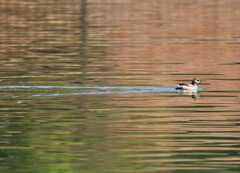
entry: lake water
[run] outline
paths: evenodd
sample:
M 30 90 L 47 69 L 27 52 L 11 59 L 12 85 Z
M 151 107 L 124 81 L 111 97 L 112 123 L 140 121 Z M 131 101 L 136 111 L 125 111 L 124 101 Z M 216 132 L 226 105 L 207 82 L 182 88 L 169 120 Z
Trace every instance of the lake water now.
M 123 172 L 140 173 L 240 173 L 240 111 L 239 107 L 240 85 L 239 79 L 240 49 L 240 0 L 222 0 L 216 1 L 196 0 L 113 0 L 37 0 L 33 1 L 23 0 L 0 1 L 0 95 L 0 173 L 118 173 Z M 195 77 L 202 79 L 198 93 L 186 93 L 176 92 L 174 88 L 178 82 L 189 82 Z

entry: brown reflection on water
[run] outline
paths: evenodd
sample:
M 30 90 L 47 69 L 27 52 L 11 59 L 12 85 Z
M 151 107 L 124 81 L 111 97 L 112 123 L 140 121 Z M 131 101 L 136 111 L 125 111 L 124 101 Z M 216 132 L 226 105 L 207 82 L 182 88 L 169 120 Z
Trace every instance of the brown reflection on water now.
M 179 82 L 190 82 L 194 76 L 202 80 L 200 87 L 205 89 L 193 99 L 190 95 L 180 95 L 176 93 L 148 93 L 85 95 L 68 95 L 78 90 L 59 89 L 0 89 L 1 96 L 0 103 L 0 172 L 54 172 L 58 171 L 75 172 L 82 170 L 86 172 L 168 172 L 235 173 L 239 172 L 239 62 L 240 4 L 238 0 L 200 1 L 188 0 L 116 0 L 112 1 L 94 0 L 55 0 L 17 1 L 16 0 L 0 2 L 0 61 L 1 65 L 0 76 L 1 85 L 48 85 L 133 86 L 151 86 L 173 87 Z M 45 96 L 53 93 L 67 93 L 60 96 Z M 33 97 L 34 94 L 46 94 L 41 97 Z
M 75 0 L 67 3 L 62 1 L 44 1 L 27 2 L 29 1 L 3 3 L 1 34 L 1 43 L 3 78 L 6 83 L 13 83 L 17 80 L 30 83 L 62 83 L 72 83 L 121 85 L 130 84 L 161 85 L 174 86 L 177 80 L 191 80 L 192 76 L 197 76 L 216 86 L 221 90 L 231 87 L 237 88 L 234 84 L 239 77 L 238 67 L 239 47 L 239 24 L 238 1 L 175 1 L 168 2 L 151 0 L 138 2 L 136 6 L 134 1 L 119 1 L 109 2 L 95 1 L 91 2 Z M 229 79 L 223 83 L 222 79 Z M 210 85 L 211 91 L 215 88 Z

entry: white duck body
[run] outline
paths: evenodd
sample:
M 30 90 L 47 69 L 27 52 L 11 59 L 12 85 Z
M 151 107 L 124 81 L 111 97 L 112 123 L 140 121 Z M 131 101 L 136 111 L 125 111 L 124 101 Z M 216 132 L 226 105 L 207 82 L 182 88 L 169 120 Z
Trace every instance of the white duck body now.
M 197 83 L 200 83 L 200 80 L 196 78 L 193 79 L 191 84 L 182 83 L 177 85 L 176 88 L 176 90 L 191 91 L 197 91 L 198 88 Z

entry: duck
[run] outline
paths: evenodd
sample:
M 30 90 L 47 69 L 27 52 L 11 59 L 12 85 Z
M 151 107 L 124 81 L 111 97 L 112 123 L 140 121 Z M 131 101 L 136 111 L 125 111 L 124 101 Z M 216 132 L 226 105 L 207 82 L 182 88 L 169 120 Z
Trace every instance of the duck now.
M 182 83 L 178 84 L 175 89 L 177 90 L 188 91 L 196 91 L 198 88 L 197 84 L 201 82 L 200 81 L 198 78 L 194 78 L 191 83 L 192 84 Z

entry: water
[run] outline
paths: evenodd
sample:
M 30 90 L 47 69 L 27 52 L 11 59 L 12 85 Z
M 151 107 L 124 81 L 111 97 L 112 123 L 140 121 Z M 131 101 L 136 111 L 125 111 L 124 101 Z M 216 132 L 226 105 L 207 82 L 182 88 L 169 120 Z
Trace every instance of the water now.
M 239 86 L 239 37 L 240 2 L 236 0 L 205 1 L 181 0 L 144 0 L 140 1 L 118 0 L 113 1 L 91 0 L 78 0 L 64 1 L 60 0 L 18 1 L 0 2 L 0 66 L 0 172 L 9 173 L 81 172 L 86 173 L 128 172 L 195 173 L 240 173 L 240 167 Z M 185 92 L 177 92 L 174 88 L 179 82 L 190 82 L 195 76 L 201 79 L 200 89 L 197 93 Z

